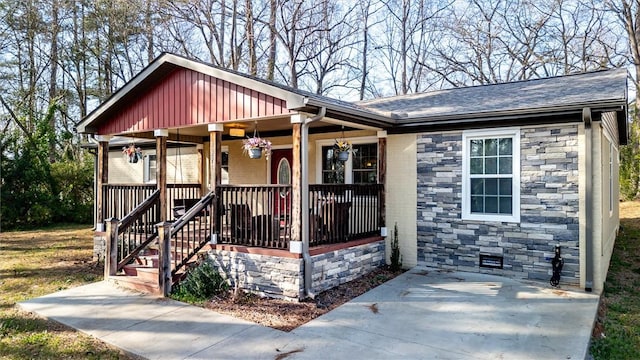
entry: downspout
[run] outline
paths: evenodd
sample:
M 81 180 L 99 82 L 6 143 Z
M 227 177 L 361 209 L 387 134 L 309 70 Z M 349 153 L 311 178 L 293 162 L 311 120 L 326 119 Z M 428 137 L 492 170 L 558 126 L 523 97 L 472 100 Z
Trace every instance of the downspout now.
M 315 298 L 312 288 L 312 277 L 313 265 L 309 250 L 309 205 L 309 201 L 308 148 L 308 128 L 311 123 L 321 120 L 326 115 L 326 107 L 321 107 L 317 115 L 307 119 L 301 125 L 301 203 L 301 209 L 302 213 L 301 218 L 302 231 L 301 235 L 302 245 L 302 252 L 304 264 L 304 289 L 306 297 Z
M 591 292 L 593 287 L 593 226 L 592 224 L 594 219 L 593 214 L 593 207 L 592 205 L 593 197 L 592 193 L 593 189 L 593 180 L 592 127 L 592 116 L 590 107 L 584 107 L 582 113 L 582 117 L 585 127 L 585 156 L 587 157 L 585 163 L 585 210 L 585 286 L 585 291 Z

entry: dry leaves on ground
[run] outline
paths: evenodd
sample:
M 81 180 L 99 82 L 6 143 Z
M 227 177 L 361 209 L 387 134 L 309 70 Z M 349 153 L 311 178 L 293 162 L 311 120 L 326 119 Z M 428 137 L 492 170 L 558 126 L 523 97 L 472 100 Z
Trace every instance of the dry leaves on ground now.
M 357 279 L 320 293 L 314 300 L 309 299 L 299 302 L 269 298 L 262 298 L 254 294 L 242 293 L 234 298 L 233 293 L 229 292 L 223 296 L 217 297 L 206 303 L 205 307 L 220 313 L 226 314 L 280 330 L 285 331 L 290 331 L 324 314 L 358 296 L 379 285 L 398 276 L 403 271 L 393 272 L 385 268 L 380 268 Z

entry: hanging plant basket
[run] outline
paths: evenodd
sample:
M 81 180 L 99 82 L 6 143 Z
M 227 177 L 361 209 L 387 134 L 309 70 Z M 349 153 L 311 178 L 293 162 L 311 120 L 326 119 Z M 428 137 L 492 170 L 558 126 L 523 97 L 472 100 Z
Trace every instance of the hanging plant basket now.
M 248 155 L 252 159 L 259 159 L 262 157 L 263 153 L 268 160 L 271 153 L 272 145 L 269 140 L 255 136 L 250 138 L 243 140 L 242 148 L 244 153 Z
M 248 150 L 249 157 L 252 159 L 260 159 L 262 156 L 262 148 L 253 148 Z
M 133 143 L 128 146 L 124 147 L 123 146 L 122 152 L 126 160 L 130 163 L 137 163 L 138 161 L 143 159 L 143 156 L 142 151 L 140 147 L 136 147 Z
M 344 162 L 348 160 L 350 151 L 356 153 L 352 145 L 349 141 L 345 139 L 343 134 L 342 138 L 338 139 L 335 139 L 334 146 L 333 144 L 334 153 L 338 161 Z

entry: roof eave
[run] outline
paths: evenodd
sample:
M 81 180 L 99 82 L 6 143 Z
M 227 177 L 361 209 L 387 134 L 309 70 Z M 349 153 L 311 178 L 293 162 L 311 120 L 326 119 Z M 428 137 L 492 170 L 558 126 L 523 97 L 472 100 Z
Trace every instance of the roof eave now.
M 588 107 L 595 112 L 618 111 L 623 111 L 626 105 L 624 100 L 612 100 L 608 101 L 603 101 L 596 103 L 586 103 L 548 107 L 530 108 L 498 111 L 461 114 L 456 114 L 436 116 L 412 117 L 405 119 L 398 119 L 396 124 L 401 125 L 409 123 L 427 121 L 432 122 L 441 120 L 458 119 L 489 118 L 500 118 L 512 116 L 519 116 L 533 114 L 542 114 L 563 113 L 576 111 L 581 112 L 583 108 Z
M 395 125 L 395 120 L 386 115 L 375 112 L 349 107 L 341 106 L 338 104 L 327 102 L 314 98 L 307 98 L 306 105 L 316 108 L 325 107 L 328 113 L 332 113 L 332 117 L 343 117 L 352 121 L 360 122 L 367 125 L 382 128 L 388 128 Z M 294 109 L 303 111 L 303 109 Z
M 593 112 L 601 113 L 610 111 L 614 111 L 619 115 L 625 112 L 626 105 L 623 100 L 612 100 L 597 103 L 597 104 L 589 103 L 566 106 L 512 110 L 480 113 L 447 115 L 427 117 L 417 117 L 397 120 L 394 132 L 400 132 L 411 129 L 425 129 L 431 127 L 436 127 L 441 128 L 444 126 L 459 129 L 469 127 L 473 127 L 479 123 L 485 124 L 490 123 L 502 123 L 520 119 L 547 119 L 565 116 L 572 119 L 574 115 L 580 115 L 584 107 L 590 107 Z

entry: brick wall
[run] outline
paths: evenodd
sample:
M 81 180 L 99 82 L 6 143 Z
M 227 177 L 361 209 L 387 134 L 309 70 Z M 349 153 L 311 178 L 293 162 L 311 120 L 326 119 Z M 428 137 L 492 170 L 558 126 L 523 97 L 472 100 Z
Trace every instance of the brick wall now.
M 462 168 L 462 132 L 422 134 L 417 137 L 417 170 L 418 174 L 417 227 L 418 263 L 424 265 L 464 271 L 481 272 L 526 279 L 549 280 L 551 273 L 550 260 L 553 256 L 555 246 L 560 244 L 565 262 L 561 282 L 579 284 L 578 171 L 578 125 L 561 125 L 556 126 L 521 128 L 521 223 L 515 223 L 461 220 Z M 504 269 L 479 268 L 479 255 L 481 254 L 504 256 Z

